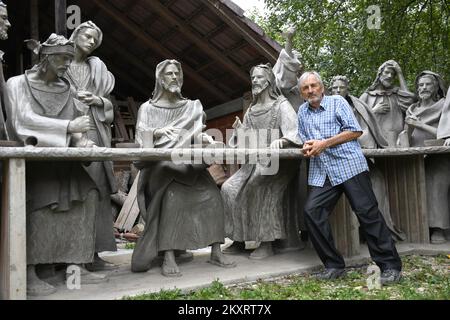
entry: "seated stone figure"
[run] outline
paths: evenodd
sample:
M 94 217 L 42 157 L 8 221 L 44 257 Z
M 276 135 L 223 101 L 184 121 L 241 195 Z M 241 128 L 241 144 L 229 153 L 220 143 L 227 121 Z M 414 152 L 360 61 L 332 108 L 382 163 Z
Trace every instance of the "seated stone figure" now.
M 274 175 L 265 175 L 264 171 L 269 163 L 246 164 L 222 185 L 221 193 L 225 203 L 226 225 L 227 236 L 234 241 L 233 245 L 237 250 L 242 249 L 244 241 L 254 241 L 261 242 L 260 246 L 250 254 L 250 259 L 262 259 L 273 255 L 273 241 L 287 238 L 285 218 L 283 211 L 283 202 L 288 185 L 299 169 L 298 162 L 289 160 L 280 162 L 278 172 Z M 246 114 L 242 124 L 238 118 L 233 126 L 237 131 L 230 141 L 231 146 L 239 145 L 240 134 L 253 131 L 259 136 L 253 147 L 278 149 L 289 146 L 299 146 L 301 142 L 298 137 L 298 127 L 295 111 L 285 97 L 279 94 L 275 82 L 275 77 L 270 66 L 266 65 L 258 65 L 251 70 L 253 100 Z M 264 130 L 268 130 L 266 137 L 260 134 Z M 232 252 L 232 247 L 227 251 Z
M 178 164 L 168 161 L 160 161 L 136 164 L 141 168 L 138 186 L 138 194 L 137 198 L 141 214 L 146 224 L 143 234 L 137 243 L 133 253 L 131 267 L 133 272 L 144 272 L 150 269 L 153 260 L 157 257 L 159 252 L 164 252 L 164 259 L 162 267 L 162 274 L 169 277 L 180 276 L 181 274 L 175 260 L 174 250 L 198 249 L 212 245 L 210 263 L 223 267 L 232 267 L 236 265 L 221 253 L 220 244 L 224 242 L 224 220 L 223 205 L 219 190 L 204 165 L 192 165 Z M 185 99 L 182 95 L 183 73 L 180 63 L 175 60 L 165 60 L 156 67 L 156 83 L 152 99 L 140 106 L 136 128 L 136 142 L 142 146 L 167 149 L 185 147 L 198 137 L 204 142 L 211 141 L 211 137 L 202 133 L 204 113 L 201 101 Z
M 439 128 L 440 138 L 445 138 L 444 130 L 449 130 L 447 121 L 440 119 L 443 117 L 448 117 L 445 106 L 445 88 L 443 80 L 441 76 L 431 71 L 423 71 L 418 76 L 415 83 L 419 101 L 411 106 L 406 113 L 406 132 L 409 139 L 409 146 L 414 147 L 424 147 L 426 140 L 435 140 L 438 136 L 438 130 Z M 435 244 L 447 242 L 443 231 L 450 228 L 450 206 L 449 202 L 450 182 L 450 157 L 444 154 L 442 155 L 428 155 L 425 159 L 425 169 L 427 193 L 427 208 L 429 220 L 429 226 L 431 230 L 431 242 Z
M 415 101 L 415 97 L 413 93 L 409 92 L 403 73 L 398 63 L 392 60 L 388 60 L 379 67 L 376 78 L 371 86 L 361 95 L 360 100 L 367 104 L 373 111 L 375 117 L 381 128 L 386 141 L 388 142 L 388 146 L 392 148 L 397 146 L 397 141 L 400 133 L 403 129 L 404 123 L 404 114 L 407 108 Z M 400 83 L 400 87 L 395 86 L 395 80 L 397 77 Z
M 35 266 L 41 264 L 74 264 L 79 265 L 92 262 L 95 242 L 95 216 L 98 193 L 95 183 L 88 175 L 84 166 L 78 162 L 26 162 L 27 218 L 27 290 L 29 295 L 44 295 L 54 293 L 56 288 L 36 277 Z M 77 109 L 78 101 L 74 98 L 68 81 L 62 77 L 66 71 L 74 55 L 74 44 L 63 37 L 52 34 L 40 48 L 40 63 L 24 74 L 9 79 L 6 86 L 7 94 L 6 103 L 9 135 L 13 140 L 20 141 L 27 145 L 45 147 L 92 146 L 93 142 L 88 140 L 84 134 L 90 127 L 90 120 Z M 94 283 L 105 280 L 105 276 L 92 274 L 81 267 L 81 283 Z
M 346 76 L 334 76 L 331 81 L 331 93 L 334 95 L 340 95 L 346 99 L 353 111 L 356 119 L 360 125 L 364 133 L 357 139 L 362 148 L 370 149 L 375 148 L 387 148 L 388 144 L 383 134 L 379 124 L 371 108 L 365 103 L 358 98 L 350 94 L 349 89 L 349 82 Z M 379 203 L 379 207 L 389 229 L 392 233 L 395 240 L 405 240 L 405 236 L 403 232 L 398 229 L 393 222 L 391 217 L 389 201 L 389 197 L 384 176 L 380 169 L 376 166 L 376 162 L 368 161 L 370 169 L 370 178 L 373 185 L 374 192 Z

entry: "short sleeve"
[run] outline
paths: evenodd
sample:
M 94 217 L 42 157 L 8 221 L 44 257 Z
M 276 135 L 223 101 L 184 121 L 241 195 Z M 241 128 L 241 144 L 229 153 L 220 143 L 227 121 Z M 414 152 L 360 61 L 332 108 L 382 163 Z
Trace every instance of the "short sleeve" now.
M 298 116 L 298 134 L 300 138 L 300 140 L 304 142 L 308 140 L 307 138 L 305 126 L 304 122 L 302 121 L 304 117 L 303 118 L 302 109 L 303 109 L 302 106 L 301 106 L 298 111 L 297 118 Z
M 336 102 L 336 111 L 337 119 L 341 126 L 341 131 L 346 131 L 361 132 L 363 131 L 356 119 L 351 107 L 345 99 L 339 96 Z

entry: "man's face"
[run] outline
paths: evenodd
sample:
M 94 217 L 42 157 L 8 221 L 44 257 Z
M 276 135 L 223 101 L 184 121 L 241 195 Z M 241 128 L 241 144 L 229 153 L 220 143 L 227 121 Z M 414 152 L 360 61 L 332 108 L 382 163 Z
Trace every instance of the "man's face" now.
M 48 56 L 48 60 L 49 64 L 48 66 L 49 70 L 53 71 L 58 77 L 62 77 L 66 72 L 73 58 L 73 56 L 68 54 L 54 54 L 56 55 L 52 55 Z
M 177 66 L 173 64 L 169 64 L 165 69 L 163 73 L 162 84 L 164 89 L 172 93 L 180 93 L 181 91 L 181 76 Z
M 319 104 L 322 99 L 324 91 L 324 88 L 315 76 L 311 74 L 303 81 L 302 82 L 300 86 L 300 90 L 303 98 L 311 104 L 309 105 L 317 104 L 318 102 Z
M 396 74 L 396 70 L 390 67 L 386 67 L 382 72 L 381 76 L 380 77 L 380 81 L 383 86 L 383 87 L 387 89 L 392 87 Z
M 90 28 L 86 28 L 86 29 L 81 30 L 78 34 L 75 40 L 75 44 L 77 49 L 81 50 L 84 54 L 89 55 L 94 49 L 97 45 L 99 40 L 99 36 L 97 31 L 94 29 Z
M 342 97 L 346 97 L 348 94 L 348 88 L 345 82 L 341 80 L 337 80 L 333 82 L 331 89 L 333 95 L 341 95 Z
M 7 8 L 2 6 L 0 6 L 0 40 L 4 40 L 8 39 L 8 33 L 7 35 L 8 30 L 11 26 L 11 25 L 8 19 L 8 15 Z
M 418 83 L 418 87 L 417 89 L 419 97 L 422 100 L 427 100 L 433 97 L 436 93 L 438 89 L 438 88 L 434 80 L 428 76 L 424 76 L 419 79 Z
M 252 92 L 253 96 L 259 96 L 264 90 L 268 88 L 269 84 L 269 82 L 266 77 L 265 72 L 260 68 L 255 68 L 252 73 L 251 77 L 252 85 Z

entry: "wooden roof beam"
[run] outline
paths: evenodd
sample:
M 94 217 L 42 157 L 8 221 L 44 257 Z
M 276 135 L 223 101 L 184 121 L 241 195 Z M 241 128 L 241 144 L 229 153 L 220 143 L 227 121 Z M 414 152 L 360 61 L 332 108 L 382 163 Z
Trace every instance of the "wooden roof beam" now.
M 177 58 L 175 54 L 163 47 L 158 45 L 157 40 L 147 33 L 143 32 L 141 28 L 133 21 L 128 18 L 118 10 L 105 0 L 92 0 L 97 6 L 101 8 L 103 12 L 109 16 L 124 28 L 140 40 L 147 46 L 151 48 L 161 56 L 167 59 L 172 58 Z M 230 98 L 217 88 L 211 85 L 209 81 L 197 74 L 194 69 L 187 64 L 183 64 L 184 71 L 188 78 L 189 78 L 205 89 L 209 91 L 219 99 L 225 101 L 231 100 Z
M 145 3 L 155 10 L 157 13 L 171 24 L 179 27 L 179 31 L 187 38 L 194 43 L 201 49 L 220 63 L 233 74 L 246 83 L 250 80 L 249 79 L 246 73 L 242 71 L 240 67 L 235 64 L 232 60 L 222 54 L 223 53 L 211 44 L 207 42 L 200 36 L 192 31 L 192 28 L 189 23 L 179 18 L 157 0 L 145 0 Z
M 275 48 L 271 48 L 267 43 L 263 44 L 255 38 L 255 36 L 249 31 L 249 27 L 243 24 L 245 23 L 236 18 L 236 14 L 232 15 L 229 14 L 225 4 L 222 3 L 221 0 L 199 0 L 202 2 L 212 11 L 222 18 L 227 24 L 227 25 L 238 33 L 253 46 L 268 60 L 273 63 L 277 60 L 278 56 L 278 52 Z

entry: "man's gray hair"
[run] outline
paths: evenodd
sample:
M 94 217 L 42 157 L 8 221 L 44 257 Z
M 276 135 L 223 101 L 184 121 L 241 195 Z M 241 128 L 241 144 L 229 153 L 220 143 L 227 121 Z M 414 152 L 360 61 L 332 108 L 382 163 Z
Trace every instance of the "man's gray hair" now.
M 315 71 L 307 71 L 303 73 L 299 79 L 298 84 L 299 82 L 299 85 L 300 89 L 303 81 L 304 81 L 311 75 L 315 76 L 318 81 L 323 88 L 324 86 L 321 76 Z

